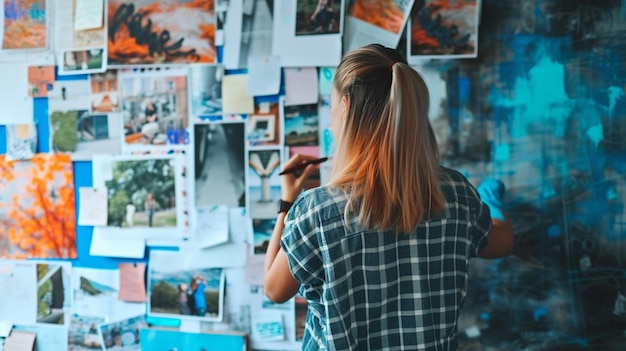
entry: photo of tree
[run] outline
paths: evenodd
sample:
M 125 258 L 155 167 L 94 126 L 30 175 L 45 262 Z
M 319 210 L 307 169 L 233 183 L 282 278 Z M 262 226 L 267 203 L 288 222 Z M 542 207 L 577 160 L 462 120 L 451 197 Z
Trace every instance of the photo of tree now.
M 130 227 L 177 227 L 176 197 L 175 160 L 171 158 L 150 158 L 133 160 L 115 161 L 111 163 L 112 178 L 104 183 L 108 191 L 108 226 L 129 228 Z
M 69 272 L 64 272 L 62 264 L 51 264 L 39 263 L 36 265 L 37 277 L 37 323 L 60 324 L 65 324 L 66 320 L 65 311 L 65 307 L 69 305 L 69 296 L 66 296 L 66 289 L 69 289 Z
M 7 161 L 5 155 L 0 155 L 0 257 L 7 258 L 75 258 L 77 253 L 76 248 L 76 218 L 73 167 L 69 154 L 35 154 L 30 161 Z

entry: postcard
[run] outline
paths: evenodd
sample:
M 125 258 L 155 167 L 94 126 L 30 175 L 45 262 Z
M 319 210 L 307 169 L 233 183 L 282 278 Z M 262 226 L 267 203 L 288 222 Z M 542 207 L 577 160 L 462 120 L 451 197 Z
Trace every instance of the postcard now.
M 189 88 L 191 97 L 191 114 L 195 117 L 199 117 L 218 116 L 222 114 L 222 79 L 224 75 L 224 67 L 220 65 L 191 65 L 189 68 Z
M 35 154 L 30 161 L 7 161 L 5 155 L 0 155 L 0 250 L 2 257 L 29 258 L 76 258 L 75 200 L 73 166 L 69 155 L 41 154 Z
M 99 326 L 102 339 L 102 350 L 107 351 L 140 351 L 141 347 L 140 334 L 141 330 L 148 327 L 145 315 L 140 315 L 138 316 L 118 321 L 100 324 Z
M 252 218 L 257 218 L 261 219 L 268 218 L 275 218 L 277 211 L 276 203 L 280 199 L 282 182 L 279 174 L 281 161 L 281 149 L 264 149 L 262 150 L 250 150 L 248 157 L 247 188 L 248 199 L 247 210 L 247 214 Z
M 458 2 L 444 2 L 432 0 L 417 2 L 407 25 L 407 60 L 411 63 L 430 58 L 473 58 L 477 56 L 478 44 L 478 32 L 480 0 L 473 0 Z
M 119 111 L 120 105 L 119 88 L 117 70 L 108 70 L 103 73 L 94 73 L 89 76 L 89 80 L 91 87 L 91 102 L 90 111 L 93 113 L 106 113 Z
M 194 141 L 195 203 L 198 208 L 209 208 L 216 206 L 225 205 L 229 207 L 244 207 L 246 195 L 245 180 L 245 148 L 244 123 L 225 123 L 194 124 Z
M 330 66 L 337 66 L 341 58 L 342 47 L 343 9 L 343 0 L 298 0 L 277 2 L 274 5 L 274 14 L 273 29 L 272 54 L 281 57 L 281 67 Z
M 148 268 L 148 312 L 149 316 L 171 317 L 183 319 L 190 319 L 200 321 L 222 321 L 224 314 L 224 295 L 225 273 L 222 267 L 206 268 L 204 262 L 185 259 L 185 254 L 174 251 L 161 251 L 151 250 Z
M 170 239 L 181 238 L 182 232 L 185 225 L 184 220 L 183 192 L 184 192 L 182 171 L 183 159 L 181 155 L 108 155 L 98 154 L 93 161 L 93 187 L 106 187 L 108 194 L 108 209 L 107 226 L 100 229 L 107 233 L 127 238 L 153 238 Z
M 142 72 L 134 71 L 119 72 L 120 92 L 120 101 L 122 108 L 122 126 L 124 135 L 123 150 L 130 151 L 170 147 L 174 145 L 182 146 L 189 144 L 189 130 L 187 80 L 187 71 L 180 69 L 154 70 Z
M 312 146 L 319 145 L 319 122 L 318 103 L 312 104 L 285 106 L 283 104 L 284 126 L 285 139 L 284 144 L 287 146 Z
M 108 34 L 108 61 L 111 66 L 130 65 L 142 65 L 186 63 L 214 63 L 218 60 L 215 42 L 216 22 L 214 1 L 148 0 L 109 0 L 107 12 Z
M 47 30 L 47 8 L 45 0 L 4 0 L 4 31 L 2 41 L 2 50 L 18 50 L 45 49 L 47 46 Z
M 405 25 L 410 15 L 415 0 L 386 0 L 378 1 L 356 0 L 347 2 L 346 15 L 346 20 L 343 39 L 343 49 L 344 53 L 371 43 L 377 43 L 389 47 L 397 47 Z
M 28 92 L 29 96 L 34 97 L 47 97 L 48 91 L 51 90 L 55 82 L 55 66 L 50 65 L 46 66 L 28 66 Z
M 265 295 L 262 286 L 249 286 L 250 294 L 248 299 L 250 306 L 250 313 L 252 321 L 251 329 L 256 327 L 260 329 L 250 333 L 251 343 L 254 349 L 271 350 L 271 349 L 290 350 L 299 349 L 302 347 L 301 340 L 296 339 L 297 334 L 295 297 L 282 304 L 275 303 L 269 300 Z M 279 333 L 280 327 L 276 324 L 279 317 L 282 322 L 282 333 L 283 337 L 279 338 Z M 257 317 L 260 317 L 262 323 L 258 323 Z

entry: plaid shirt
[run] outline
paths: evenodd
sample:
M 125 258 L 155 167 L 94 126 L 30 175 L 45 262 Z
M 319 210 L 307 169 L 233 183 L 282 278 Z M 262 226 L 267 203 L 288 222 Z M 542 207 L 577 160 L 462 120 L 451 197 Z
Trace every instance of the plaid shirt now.
M 424 220 L 413 235 L 399 236 L 392 232 L 360 229 L 357 219 L 350 219 L 349 230 L 344 219 L 344 209 L 348 198 L 343 192 L 331 187 L 322 187 L 305 191 L 296 201 L 286 217 L 281 246 L 287 255 L 291 272 L 301 285 L 300 292 L 309 302 L 302 350 L 457 350 L 457 319 L 467 291 L 469 259 L 475 256 L 486 244 L 491 222 L 488 208 L 480 200 L 474 187 L 458 172 L 441 167 L 440 186 L 446 201 L 445 210 L 438 216 Z

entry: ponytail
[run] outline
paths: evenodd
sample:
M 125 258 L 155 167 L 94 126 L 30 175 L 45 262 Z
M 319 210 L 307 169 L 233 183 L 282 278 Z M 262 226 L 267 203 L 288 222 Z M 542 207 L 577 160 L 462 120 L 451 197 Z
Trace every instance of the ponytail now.
M 357 214 L 363 228 L 390 229 L 405 233 L 413 232 L 426 215 L 438 213 L 445 206 L 438 181 L 438 147 L 428 118 L 429 98 L 427 87 L 421 76 L 407 64 L 403 58 L 396 59 L 380 46 L 373 45 L 358 49 L 346 55 L 339 66 L 335 78 L 335 89 L 348 99 L 348 111 L 338 136 L 336 153 L 331 184 L 345 188 L 350 193 L 345 215 Z

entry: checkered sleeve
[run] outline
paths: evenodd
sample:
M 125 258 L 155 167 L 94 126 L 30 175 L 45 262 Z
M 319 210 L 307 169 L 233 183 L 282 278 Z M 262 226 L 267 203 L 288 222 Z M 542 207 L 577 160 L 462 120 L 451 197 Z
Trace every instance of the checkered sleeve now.
M 290 270 L 295 279 L 305 288 L 309 287 L 320 286 L 323 282 L 323 264 L 317 234 L 319 230 L 316 225 L 316 220 L 317 216 L 316 209 L 310 200 L 305 196 L 300 196 L 288 212 L 285 221 L 285 225 L 280 244 L 288 259 Z
M 470 228 L 471 252 L 470 250 L 471 257 L 476 257 L 480 251 L 486 247 L 488 242 L 488 235 L 492 223 L 489 209 L 487 205 L 481 201 L 477 191 L 471 183 L 467 182 L 471 194 L 474 195 L 474 199 L 475 199 L 471 205 L 472 209 L 472 227 Z

